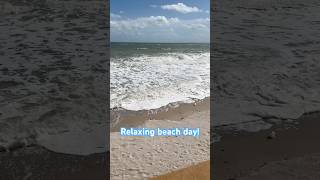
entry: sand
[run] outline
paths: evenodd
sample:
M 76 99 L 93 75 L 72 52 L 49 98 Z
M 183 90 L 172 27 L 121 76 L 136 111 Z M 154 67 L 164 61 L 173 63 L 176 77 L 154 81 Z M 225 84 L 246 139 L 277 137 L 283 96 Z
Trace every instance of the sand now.
M 213 166 L 212 178 L 218 180 L 253 179 L 279 179 L 283 180 L 290 179 L 319 179 L 318 170 L 320 146 L 318 142 L 319 134 L 319 115 L 312 114 L 307 116 L 302 115 L 320 111 L 320 77 L 319 44 L 320 40 L 319 1 L 313 0 L 300 1 L 296 0 L 217 0 L 212 3 L 211 13 L 212 35 L 211 33 L 212 50 L 211 67 L 213 88 L 212 93 L 213 100 L 212 105 L 212 119 L 211 124 L 214 128 L 215 139 L 221 140 L 215 142 L 211 151 Z M 273 130 L 277 137 L 270 140 L 266 139 Z
M 308 155 L 301 157 L 294 158 L 289 160 L 285 160 L 273 162 L 266 165 L 258 170 L 259 171 L 254 172 L 247 177 L 241 178 L 238 180 L 254 180 L 258 179 L 263 180 L 315 180 L 319 179 L 320 175 L 320 154 L 318 153 L 316 154 Z
M 209 119 L 210 115 L 209 106 L 209 101 L 205 101 L 206 106 L 193 112 L 194 113 L 181 117 L 185 113 L 171 112 L 169 116 L 146 121 L 140 127 L 154 128 L 158 127 L 163 128 L 181 127 L 200 128 L 200 137 L 158 137 L 123 137 L 119 135 L 119 132 L 112 132 L 110 135 L 110 175 L 112 180 L 133 179 L 145 179 L 164 174 L 202 162 L 210 159 L 209 149 L 210 135 L 209 131 L 210 123 Z
M 259 179 L 268 180 L 279 179 L 284 180 L 299 179 L 318 179 L 319 175 L 320 163 L 319 155 L 320 151 L 320 145 L 318 142 L 320 135 L 318 128 L 320 125 L 320 113 L 314 113 L 302 116 L 296 123 L 279 124 L 268 130 L 257 132 L 221 131 L 222 137 L 221 141 L 214 144 L 212 151 L 213 170 L 212 174 L 214 179 L 224 180 L 235 179 L 247 180 Z M 270 135 L 273 131 L 276 135 L 274 139 L 267 139 Z
M 10 152 L 0 152 L 0 168 L 1 172 L 0 179 L 3 180 L 50 180 L 87 180 L 91 179 L 98 180 L 105 180 L 108 175 L 109 170 L 106 163 L 109 153 L 104 153 L 94 154 L 86 156 L 72 155 L 53 152 L 44 148 L 40 146 L 34 145 L 13 150 Z
M 181 169 L 167 174 L 158 176 L 159 177 L 152 178 L 149 180 L 210 180 L 210 161 L 206 161 L 186 168 Z

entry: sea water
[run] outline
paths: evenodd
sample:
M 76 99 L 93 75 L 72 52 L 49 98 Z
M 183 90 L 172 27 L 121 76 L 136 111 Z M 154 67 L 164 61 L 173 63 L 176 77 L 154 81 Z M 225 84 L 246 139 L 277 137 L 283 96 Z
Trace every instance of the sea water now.
M 210 95 L 210 44 L 180 43 L 111 43 L 110 85 L 111 108 L 121 108 L 134 111 L 141 110 L 155 109 L 174 102 L 191 102 L 195 100 L 202 99 Z

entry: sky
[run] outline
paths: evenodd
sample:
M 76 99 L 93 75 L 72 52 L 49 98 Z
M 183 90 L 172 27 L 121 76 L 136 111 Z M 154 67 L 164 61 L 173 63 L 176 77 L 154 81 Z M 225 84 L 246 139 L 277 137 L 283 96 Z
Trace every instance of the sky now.
M 111 42 L 163 42 L 172 43 L 203 42 L 208 43 L 210 40 L 210 0 L 110 0 L 110 15 L 111 37 Z

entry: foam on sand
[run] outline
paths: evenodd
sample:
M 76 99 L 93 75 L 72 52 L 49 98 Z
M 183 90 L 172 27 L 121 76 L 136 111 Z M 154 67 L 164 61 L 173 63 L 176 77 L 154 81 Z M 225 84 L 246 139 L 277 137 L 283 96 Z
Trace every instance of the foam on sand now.
M 209 150 L 210 152 L 210 135 L 209 131 L 210 123 L 210 116 L 209 105 L 205 108 L 194 112 L 190 115 L 181 118 L 179 111 L 173 112 L 165 118 L 149 120 L 137 127 L 150 128 L 168 128 L 179 127 L 184 128 L 188 127 L 193 128 L 200 128 L 201 133 L 199 137 L 185 136 L 170 136 L 138 137 L 120 136 L 120 132 L 112 132 L 110 136 L 110 157 L 111 177 L 113 180 L 130 179 L 137 180 L 146 179 L 199 163 L 210 159 Z M 172 115 L 176 116 L 174 119 Z

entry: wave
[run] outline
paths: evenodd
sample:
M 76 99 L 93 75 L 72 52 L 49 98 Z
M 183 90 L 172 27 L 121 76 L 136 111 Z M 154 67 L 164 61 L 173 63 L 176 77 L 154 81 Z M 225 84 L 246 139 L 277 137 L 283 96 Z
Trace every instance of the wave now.
M 167 53 L 152 55 L 144 55 L 127 58 L 119 58 L 111 60 L 111 82 L 110 86 L 111 90 L 111 108 L 122 108 L 135 111 L 142 110 L 156 109 L 174 102 L 193 102 L 193 99 L 204 99 L 210 95 L 210 52 L 203 52 L 201 53 Z
M 214 51 L 216 52 L 213 56 L 215 68 L 212 76 L 214 84 L 213 89 L 214 93 L 213 102 L 213 127 L 224 127 L 229 126 L 234 129 L 250 131 L 256 131 L 265 129 L 277 123 L 288 121 L 294 121 L 300 118 L 304 114 L 312 112 L 316 112 L 320 110 L 320 84 L 319 71 L 320 63 L 308 51 L 304 51 L 306 58 L 303 60 L 289 49 L 284 46 L 274 45 L 272 47 L 254 43 L 237 45 L 236 47 L 230 44 L 220 44 L 216 43 Z M 316 49 L 315 45 L 309 45 L 309 49 Z
M 189 115 L 197 111 L 204 109 L 210 109 L 210 97 L 202 99 L 194 99 L 193 102 L 188 103 L 180 101 L 181 102 L 173 102 L 159 108 L 143 110 L 139 110 L 135 111 L 122 108 L 114 108 L 110 110 L 111 116 L 111 121 L 110 123 L 111 131 L 118 131 L 120 127 L 135 127 L 140 125 L 146 122 L 146 121 L 155 119 L 160 120 L 168 119 L 173 120 L 181 120 L 182 117 Z

